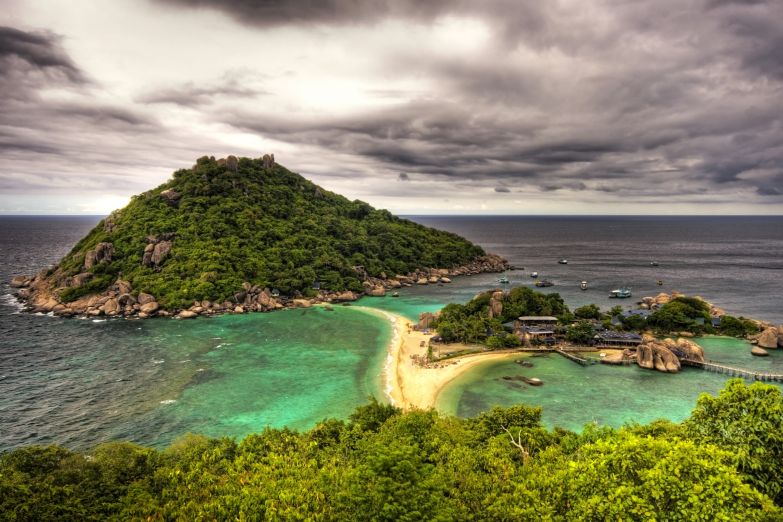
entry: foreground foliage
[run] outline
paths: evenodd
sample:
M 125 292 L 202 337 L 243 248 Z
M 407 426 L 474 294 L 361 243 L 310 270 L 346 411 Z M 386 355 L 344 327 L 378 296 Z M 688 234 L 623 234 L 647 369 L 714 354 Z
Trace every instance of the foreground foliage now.
M 781 390 L 759 383 L 749 386 L 734 379 L 718 397 L 702 396 L 692 417 L 683 426 L 664 421 L 616 430 L 587 426 L 581 434 L 541 427 L 541 409 L 522 406 L 494 409 L 474 419 L 443 418 L 433 411 L 404 413 L 376 402 L 357 409 L 347 422 L 327 419 L 306 433 L 270 429 L 239 442 L 188 435 L 162 452 L 127 443 L 106 443 L 87 455 L 55 447 L 34 447 L 15 450 L 0 457 L 0 519 L 9 520 L 579 520 L 781 520 L 781 511 L 769 497 L 781 502 Z
M 164 308 L 188 306 L 195 300 L 223 301 L 230 298 L 247 282 L 260 287 L 278 288 L 283 294 L 309 293 L 316 282 L 325 290 L 362 290 L 361 277 L 353 267 L 362 266 L 370 276 L 405 274 L 420 268 L 437 267 L 446 268 L 466 264 L 485 253 L 481 248 L 456 235 L 426 227 L 330 192 L 277 164 L 265 167 L 261 160 L 239 159 L 234 170 L 211 158 L 203 157 L 190 169 L 178 170 L 167 183 L 133 198 L 130 204 L 101 222 L 64 258 L 59 267 L 64 275 L 73 276 L 82 272 L 86 253 L 102 242 L 112 243 L 114 260 L 98 263 L 88 270 L 94 277 L 84 286 L 66 289 L 60 296 L 65 302 L 103 290 L 119 277 L 131 282 L 134 290 L 153 294 Z M 142 262 L 148 236 L 174 235 L 171 252 L 160 266 L 145 266 Z M 163 196 L 172 192 L 177 194 L 175 202 Z

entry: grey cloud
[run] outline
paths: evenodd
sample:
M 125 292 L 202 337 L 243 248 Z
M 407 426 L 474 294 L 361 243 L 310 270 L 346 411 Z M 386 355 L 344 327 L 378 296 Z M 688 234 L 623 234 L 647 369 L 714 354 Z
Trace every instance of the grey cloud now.
M 403 172 L 401 172 L 400 174 L 399 172 L 398 179 L 400 181 L 408 181 L 410 178 L 408 174 Z
M 11 66 L 8 61 L 15 58 L 21 60 L 38 69 L 49 71 L 58 71 L 64 74 L 70 81 L 80 83 L 86 81 L 82 72 L 71 60 L 60 46 L 60 40 L 56 35 L 46 32 L 27 32 L 7 26 L 0 26 L 0 58 L 5 66 L 0 69 L 0 75 L 10 74 Z
M 502 193 L 509 193 L 511 192 L 509 188 L 500 186 L 502 187 L 495 187 L 494 190 L 495 192 Z
M 174 6 L 201 9 L 205 8 L 220 11 L 242 23 L 262 27 L 281 25 L 340 24 L 351 24 L 376 22 L 390 16 L 419 19 L 433 19 L 456 3 L 449 0 L 428 0 L 423 2 L 415 0 L 288 0 L 283 2 L 271 0 L 157 0 L 161 3 Z
M 235 73 L 226 75 L 218 80 L 207 84 L 197 84 L 193 82 L 186 82 L 180 85 L 165 87 L 149 91 L 138 97 L 139 103 L 152 104 L 168 103 L 191 108 L 197 108 L 205 105 L 209 105 L 221 99 L 235 100 L 240 99 L 249 99 L 270 94 L 267 91 L 248 86 L 244 74 Z

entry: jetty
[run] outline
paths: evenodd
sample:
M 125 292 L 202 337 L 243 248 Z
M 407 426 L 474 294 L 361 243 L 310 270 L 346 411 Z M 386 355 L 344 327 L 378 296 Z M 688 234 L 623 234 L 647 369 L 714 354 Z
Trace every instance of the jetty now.
M 554 351 L 566 358 L 582 366 L 587 366 L 592 363 L 587 359 L 579 356 L 573 353 L 567 352 L 563 350 L 559 349 L 555 349 Z
M 758 371 L 739 367 L 732 366 L 712 361 L 698 361 L 690 359 L 680 359 L 681 363 L 686 366 L 696 367 L 701 368 L 707 371 L 728 375 L 734 377 L 740 377 L 767 382 L 779 382 L 783 383 L 783 374 L 777 374 L 769 372 Z

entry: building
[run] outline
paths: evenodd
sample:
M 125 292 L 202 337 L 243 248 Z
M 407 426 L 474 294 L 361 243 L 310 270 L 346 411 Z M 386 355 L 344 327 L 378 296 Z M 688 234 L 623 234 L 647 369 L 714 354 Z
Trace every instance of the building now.
M 550 316 L 521 316 L 517 319 L 520 323 L 521 327 L 528 327 L 532 326 L 541 327 L 553 327 L 557 324 L 558 320 L 556 317 Z
M 619 332 L 606 330 L 598 333 L 593 337 L 594 346 L 611 348 L 614 347 L 632 347 L 640 345 L 642 341 L 642 337 L 639 334 L 626 332 Z

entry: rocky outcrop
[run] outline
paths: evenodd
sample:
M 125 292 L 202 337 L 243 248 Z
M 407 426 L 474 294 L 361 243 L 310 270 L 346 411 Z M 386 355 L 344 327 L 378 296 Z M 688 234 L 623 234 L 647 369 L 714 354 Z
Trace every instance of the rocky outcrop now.
M 142 259 L 142 265 L 150 267 L 159 267 L 165 260 L 168 256 L 172 248 L 173 244 L 174 233 L 167 233 L 147 237 L 148 244 L 145 248 Z
M 504 295 L 503 291 L 498 290 L 493 292 L 489 303 L 488 309 L 489 319 L 502 316 L 503 307 L 502 300 Z
M 30 284 L 32 280 L 26 276 L 20 275 L 12 278 L 9 285 L 13 288 L 22 288 L 26 287 Z
M 773 327 L 769 327 L 764 330 L 758 338 L 758 346 L 762 348 L 770 349 L 774 349 L 778 347 L 779 341 L 779 333 L 777 328 Z
M 618 352 L 606 355 L 606 356 L 601 358 L 601 363 L 605 364 L 614 365 L 622 365 L 629 364 L 636 360 L 636 353 L 629 349 L 625 349 L 621 352 Z
M 648 369 L 654 369 L 658 371 L 670 373 L 677 373 L 680 369 L 680 362 L 677 357 L 664 342 L 650 341 L 642 343 L 637 349 L 637 362 L 638 366 Z
M 757 346 L 755 346 L 751 348 L 751 354 L 755 356 L 759 356 L 764 357 L 762 356 L 767 356 L 770 354 L 763 348 L 761 348 Z
M 695 343 L 685 338 L 680 338 L 675 341 L 668 338 L 662 341 L 663 345 L 673 353 L 679 359 L 686 359 L 697 362 L 704 362 L 704 352 L 702 347 Z
M 429 312 L 424 312 L 420 314 L 419 319 L 417 326 L 418 330 L 422 330 L 430 328 L 437 317 L 437 315 Z
M 89 269 L 102 262 L 111 262 L 114 251 L 113 244 L 108 242 L 102 242 L 97 244 L 94 248 L 88 251 L 85 256 L 84 263 L 84 268 Z
M 354 301 L 358 299 L 358 295 L 351 291 L 346 291 L 338 293 L 334 296 L 333 300 L 343 302 Z
M 262 159 L 263 168 L 267 169 L 271 169 L 274 166 L 275 162 L 274 154 L 264 154 L 261 159 Z
M 173 189 L 168 189 L 160 192 L 160 197 L 167 203 L 172 206 L 177 206 L 181 198 L 181 194 Z
M 177 317 L 181 319 L 189 319 L 194 318 L 198 316 L 198 313 L 188 310 L 183 310 L 183 311 L 178 312 Z

